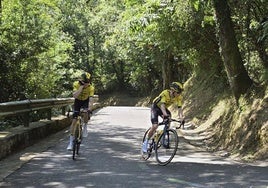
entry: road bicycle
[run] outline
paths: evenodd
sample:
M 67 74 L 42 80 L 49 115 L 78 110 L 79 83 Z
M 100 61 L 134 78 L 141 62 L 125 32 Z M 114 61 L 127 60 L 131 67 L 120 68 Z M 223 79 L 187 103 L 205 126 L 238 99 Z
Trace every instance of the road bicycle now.
M 170 123 L 172 122 L 176 122 L 181 124 L 175 128 L 177 129 L 181 129 L 179 128 L 184 127 L 184 121 L 177 120 L 173 119 L 169 119 L 169 120 L 161 122 L 158 127 L 154 134 L 150 139 L 148 142 L 148 147 L 147 152 L 143 152 L 143 150 L 141 150 L 142 157 L 144 160 L 148 160 L 152 155 L 154 150 L 156 160 L 158 164 L 163 166 L 169 164 L 174 157 L 176 153 L 178 145 L 179 140 L 178 137 L 176 130 L 172 128 L 170 128 Z M 145 131 L 142 142 L 143 143 L 147 137 L 148 132 L 152 128 L 150 128 Z
M 72 153 L 72 159 L 75 160 L 77 155 L 79 155 L 80 146 L 82 141 L 82 126 L 84 123 L 84 119 L 87 114 L 88 116 L 88 121 L 90 118 L 91 112 L 81 109 L 81 110 L 78 115 L 77 119 L 78 121 L 76 123 L 74 127 L 74 135 Z M 69 111 L 67 116 L 69 117 Z

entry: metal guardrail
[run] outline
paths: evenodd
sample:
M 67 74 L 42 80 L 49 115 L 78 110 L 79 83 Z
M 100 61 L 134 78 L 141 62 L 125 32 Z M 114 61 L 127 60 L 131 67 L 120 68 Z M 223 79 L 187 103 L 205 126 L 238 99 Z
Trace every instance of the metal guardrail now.
M 62 113 L 65 114 L 65 108 L 68 106 L 72 105 L 74 101 L 74 98 L 53 98 L 51 99 L 39 99 L 16 101 L 1 103 L 0 104 L 0 117 L 13 116 L 23 115 L 25 120 L 24 122 L 24 126 L 29 126 L 29 118 L 30 112 L 36 111 L 39 110 L 46 109 L 50 110 L 50 112 L 47 119 L 51 119 L 51 109 L 56 108 L 62 108 Z M 98 96 L 96 94 L 94 97 L 95 101 L 98 100 Z
M 56 98 L 54 99 L 42 99 L 30 100 L 16 101 L 12 102 L 0 103 L 0 116 L 7 116 L 14 115 L 27 112 L 36 111 L 34 110 L 48 109 L 56 107 L 60 107 L 69 105 L 73 103 L 74 99 L 72 98 Z
M 0 117 L 13 116 L 22 116 L 24 127 L 28 127 L 30 123 L 30 113 L 36 111 L 44 109 L 47 109 L 47 119 L 51 120 L 52 109 L 55 108 L 62 108 L 62 114 L 66 113 L 65 112 L 65 108 L 70 105 L 74 103 L 74 98 L 54 98 L 50 99 L 39 99 L 16 101 L 8 102 L 4 103 L 0 103 Z

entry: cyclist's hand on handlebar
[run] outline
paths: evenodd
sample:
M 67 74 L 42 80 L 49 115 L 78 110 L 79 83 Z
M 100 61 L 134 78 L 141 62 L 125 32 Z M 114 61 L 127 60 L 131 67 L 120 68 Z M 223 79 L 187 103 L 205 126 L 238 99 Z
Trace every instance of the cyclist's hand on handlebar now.
M 185 124 L 185 119 L 183 119 L 185 118 L 181 119 L 181 124 Z
M 164 123 L 168 123 L 170 119 L 170 116 L 166 115 L 168 116 L 163 116 L 163 121 Z
M 163 115 L 163 119 L 165 120 L 166 119 L 170 119 L 170 116 L 168 115 Z
M 185 118 L 183 117 L 178 119 L 180 120 L 180 125 L 182 125 L 184 129 L 185 122 Z

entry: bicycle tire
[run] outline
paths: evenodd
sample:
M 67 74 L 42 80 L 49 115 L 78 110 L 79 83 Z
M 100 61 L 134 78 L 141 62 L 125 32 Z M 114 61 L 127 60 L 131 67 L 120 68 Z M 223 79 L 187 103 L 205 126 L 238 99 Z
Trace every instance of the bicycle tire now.
M 163 166 L 164 166 L 171 162 L 171 161 L 174 157 L 176 153 L 178 145 L 178 136 L 176 131 L 172 129 L 167 129 L 167 131 L 162 133 L 159 139 L 156 144 L 157 148 L 156 146 L 155 152 L 157 163 Z
M 78 135 L 79 135 L 77 138 L 77 144 L 76 151 L 76 155 L 79 155 L 80 146 L 82 141 L 82 126 L 80 125 L 82 125 L 80 122 L 79 129 Z
M 73 151 L 72 155 L 72 159 L 75 160 L 76 152 L 77 145 L 75 144 L 77 143 L 76 138 L 75 138 L 73 142 L 73 146 L 72 153 Z
M 75 130 L 75 134 L 73 142 L 73 160 L 77 159 L 76 158 L 76 155 L 78 155 L 79 148 L 78 145 L 78 137 L 79 133 L 77 129 Z
M 74 161 L 76 159 L 76 155 L 79 155 L 79 151 L 81 142 L 81 137 L 82 139 L 81 135 L 82 131 L 81 129 L 82 129 L 81 125 L 81 121 L 79 118 L 79 124 L 76 125 L 74 137 L 73 144 L 73 153 L 72 157 Z
M 143 152 L 142 148 L 141 151 L 141 155 L 144 160 L 145 160 L 149 159 L 152 153 L 152 151 L 153 147 L 151 146 L 148 151 L 149 152 Z M 142 145 L 147 137 L 147 135 L 149 131 L 151 128 L 148 128 L 145 132 L 142 140 Z

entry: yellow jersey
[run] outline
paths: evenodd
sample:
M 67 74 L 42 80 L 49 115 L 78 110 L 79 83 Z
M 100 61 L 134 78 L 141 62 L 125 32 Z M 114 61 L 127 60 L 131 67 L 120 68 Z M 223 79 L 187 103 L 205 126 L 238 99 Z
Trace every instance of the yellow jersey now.
M 170 96 L 170 93 L 168 89 L 164 90 L 159 94 L 159 96 L 154 99 L 153 102 L 154 103 L 160 108 L 161 104 L 165 103 L 166 107 L 167 108 L 173 104 L 175 104 L 179 107 L 183 106 L 182 105 L 182 97 L 183 96 L 179 95 L 175 97 Z
M 93 85 L 91 84 L 89 85 L 87 86 L 89 87 L 83 88 L 83 89 L 79 96 L 76 98 L 79 100 L 85 100 L 89 97 L 92 97 L 94 94 L 95 89 Z M 75 81 L 73 84 L 73 91 L 77 91 L 81 85 L 79 82 L 80 81 Z

